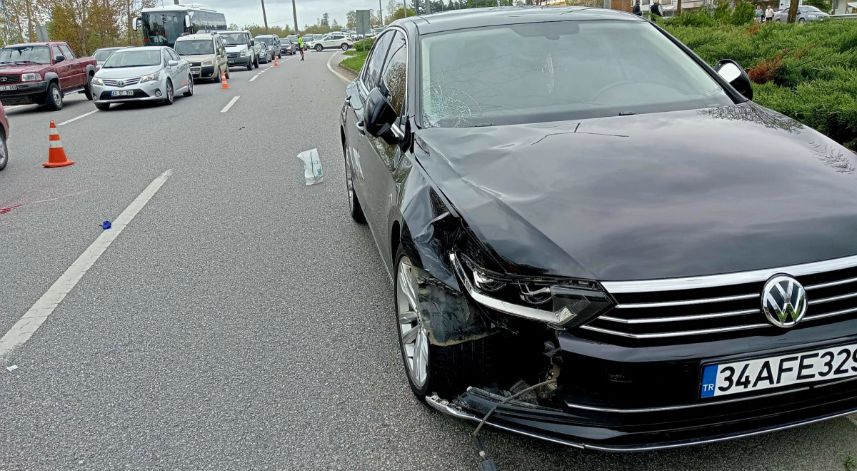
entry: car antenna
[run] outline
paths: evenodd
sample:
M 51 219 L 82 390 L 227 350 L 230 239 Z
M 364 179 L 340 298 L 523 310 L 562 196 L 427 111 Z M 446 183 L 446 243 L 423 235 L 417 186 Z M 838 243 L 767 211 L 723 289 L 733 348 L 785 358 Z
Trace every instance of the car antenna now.
M 488 455 L 478 435 L 483 426 L 499 406 L 528 392 L 549 384 L 557 382 L 555 378 L 553 378 L 533 385 L 504 398 L 492 407 L 479 422 L 472 434 L 474 440 L 474 444 L 480 457 L 479 471 L 499 471 L 499 467 Z

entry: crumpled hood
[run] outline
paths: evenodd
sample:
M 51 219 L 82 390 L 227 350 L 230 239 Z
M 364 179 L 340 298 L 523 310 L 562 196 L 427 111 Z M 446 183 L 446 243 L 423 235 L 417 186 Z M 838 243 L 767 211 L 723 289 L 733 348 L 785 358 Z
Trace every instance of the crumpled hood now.
M 103 79 L 127 79 L 139 77 L 157 72 L 163 67 L 160 65 L 153 65 L 155 66 L 135 67 L 111 68 L 102 68 L 97 71 L 95 77 Z
M 857 161 L 854 154 L 814 130 L 752 103 L 710 109 L 593 119 L 583 121 L 461 129 L 425 129 L 417 132 L 416 158 L 477 236 L 509 271 L 583 277 L 600 280 L 628 280 L 693 276 L 776 267 L 857 255 Z

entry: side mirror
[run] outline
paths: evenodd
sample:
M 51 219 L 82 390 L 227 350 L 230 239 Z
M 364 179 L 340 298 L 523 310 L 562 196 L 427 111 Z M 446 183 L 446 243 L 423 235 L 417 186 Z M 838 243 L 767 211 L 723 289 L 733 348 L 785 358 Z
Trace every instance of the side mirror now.
M 250 45 L 251 47 L 255 47 L 255 42 L 254 40 L 250 40 Z
M 375 137 L 379 137 L 389 144 L 396 144 L 400 142 L 403 136 L 401 131 L 395 123 L 398 117 L 397 113 L 390 104 L 387 98 L 377 86 L 370 93 L 364 107 L 364 124 L 366 132 Z
M 751 101 L 753 98 L 753 93 L 752 84 L 745 70 L 734 61 L 726 59 L 719 62 L 715 67 L 715 71 L 734 88 L 745 97 Z
M 186 28 L 190 28 L 192 24 L 191 21 L 191 19 L 189 15 L 185 15 L 184 21 L 185 25 Z
M 66 58 L 62 55 L 56 55 L 54 61 L 55 65 L 57 63 L 63 62 L 65 59 Z
M 141 19 L 138 17 L 133 18 L 132 27 L 134 31 L 138 31 L 141 25 Z
M 179 65 L 179 61 L 175 60 L 172 60 L 168 61 L 168 66 L 171 67 L 176 67 Z

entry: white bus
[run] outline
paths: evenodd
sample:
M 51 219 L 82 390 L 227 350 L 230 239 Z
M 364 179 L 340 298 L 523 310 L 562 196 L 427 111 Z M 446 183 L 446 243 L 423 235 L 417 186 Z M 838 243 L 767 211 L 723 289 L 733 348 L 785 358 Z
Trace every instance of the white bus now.
M 135 29 L 141 30 L 144 46 L 166 46 L 173 47 L 177 38 L 185 34 L 192 34 L 204 31 L 224 31 L 228 29 L 224 14 L 199 5 L 170 5 L 165 7 L 143 9 L 139 18 L 134 21 Z

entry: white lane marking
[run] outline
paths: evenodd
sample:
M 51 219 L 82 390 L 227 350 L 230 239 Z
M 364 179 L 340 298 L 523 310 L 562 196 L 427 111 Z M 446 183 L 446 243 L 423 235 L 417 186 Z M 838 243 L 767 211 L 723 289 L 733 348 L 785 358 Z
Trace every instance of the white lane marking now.
M 229 111 L 233 105 L 237 102 L 240 97 L 241 96 L 234 96 L 228 103 L 221 111 L 221 113 L 225 113 Z
M 260 74 L 257 74 L 250 78 L 249 82 L 253 82 L 254 81 L 258 78 L 259 78 Z
M 73 122 L 82 119 L 98 112 L 99 110 L 96 109 L 84 114 L 68 120 L 57 124 L 57 126 L 62 126 Z
M 348 78 L 334 69 L 331 64 L 332 59 L 341 55 L 341 52 L 338 52 L 332 55 L 331 55 L 327 62 L 327 69 L 335 75 L 347 83 L 350 83 L 352 80 Z
M 174 171 L 169 169 L 153 180 L 119 216 L 112 224 L 111 229 L 103 231 L 95 240 L 12 327 L 0 340 L 0 358 L 5 357 L 16 348 L 26 343 L 88 271 L 134 218 L 146 205 L 165 183 Z

